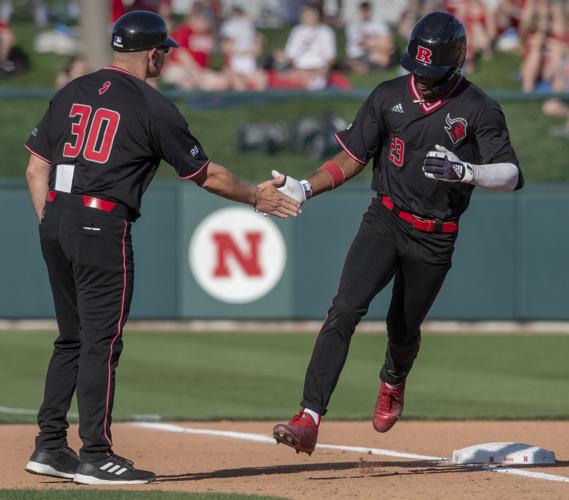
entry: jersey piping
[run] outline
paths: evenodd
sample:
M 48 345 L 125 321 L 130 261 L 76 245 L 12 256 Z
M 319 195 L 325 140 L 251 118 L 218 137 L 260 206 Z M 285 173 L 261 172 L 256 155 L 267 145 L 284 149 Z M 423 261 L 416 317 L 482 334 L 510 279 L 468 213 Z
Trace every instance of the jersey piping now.
M 347 154 L 354 160 L 363 165 L 365 165 L 368 163 L 361 160 L 354 155 L 348 148 L 341 139 L 338 134 L 337 132 L 335 135 L 336 142 L 337 141 Z
M 101 69 L 106 70 L 113 71 L 129 75 L 140 79 L 138 76 L 131 72 L 125 69 L 114 66 L 108 66 Z
M 25 149 L 26 149 L 34 156 L 35 156 L 43 161 L 47 162 L 47 163 L 51 164 L 51 161 L 47 159 L 41 155 L 32 150 L 28 145 L 24 145 Z
M 455 83 L 451 88 L 445 95 L 445 96 L 431 103 L 428 103 L 424 101 L 422 96 L 416 87 L 415 82 L 414 74 L 410 74 L 409 83 L 411 93 L 414 98 L 414 102 L 418 103 L 420 107 L 426 115 L 438 109 L 448 102 L 449 98 L 463 80 L 462 76 L 459 77 Z
M 208 159 L 197 171 L 193 173 L 188 176 L 183 177 L 179 176 L 179 179 L 184 180 L 192 179 L 193 178 L 198 175 L 209 165 L 211 161 Z

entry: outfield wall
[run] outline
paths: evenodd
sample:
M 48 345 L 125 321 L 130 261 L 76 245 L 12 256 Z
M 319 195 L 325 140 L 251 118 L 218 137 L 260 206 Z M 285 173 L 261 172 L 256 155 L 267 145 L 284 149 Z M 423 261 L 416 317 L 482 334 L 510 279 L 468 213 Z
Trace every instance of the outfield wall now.
M 336 288 L 344 257 L 372 193 L 366 185 L 347 185 L 335 192 L 312 200 L 298 219 L 283 221 L 262 217 L 246 207 L 236 205 L 202 191 L 192 184 L 155 182 L 144 197 L 142 218 L 134 225 L 133 234 L 136 269 L 135 290 L 131 318 L 230 319 L 318 319 L 323 317 Z M 569 185 L 531 185 L 516 194 L 496 194 L 476 190 L 471 206 L 462 221 L 452 269 L 429 319 L 452 320 L 569 320 L 569 227 L 565 218 L 569 211 Z M 0 291 L 0 318 L 53 318 L 49 286 L 39 247 L 36 221 L 23 183 L 5 181 L 0 184 L 0 225 L 3 235 L 0 253 L 2 284 Z M 368 319 L 381 319 L 385 317 L 390 291 L 389 286 L 372 304 Z M 218 212 L 227 208 L 242 208 L 236 211 Z

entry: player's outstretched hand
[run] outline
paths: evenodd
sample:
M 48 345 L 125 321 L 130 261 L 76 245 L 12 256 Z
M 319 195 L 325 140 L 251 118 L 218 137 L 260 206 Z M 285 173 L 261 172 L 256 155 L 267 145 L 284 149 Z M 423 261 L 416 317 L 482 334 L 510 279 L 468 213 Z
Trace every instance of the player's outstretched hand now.
M 454 153 L 439 145 L 436 145 L 434 150 L 428 152 L 424 161 L 423 168 L 424 175 L 428 178 L 453 183 L 463 182 L 468 183 L 473 180 L 473 172 L 472 167 L 469 163 L 461 161 Z
M 301 182 L 294 178 L 289 176 L 284 175 L 284 183 L 277 189 L 282 193 L 292 198 L 298 202 L 302 205 L 306 202 L 306 194 Z M 283 177 L 283 174 L 275 170 L 272 170 L 272 175 L 274 179 L 277 179 Z
M 281 192 L 278 188 L 283 186 L 286 181 L 286 177 L 281 175 L 274 179 L 265 181 L 257 186 L 256 195 L 255 209 L 268 215 L 272 215 L 283 218 L 291 216 L 296 216 L 300 214 L 300 203 L 294 199 Z

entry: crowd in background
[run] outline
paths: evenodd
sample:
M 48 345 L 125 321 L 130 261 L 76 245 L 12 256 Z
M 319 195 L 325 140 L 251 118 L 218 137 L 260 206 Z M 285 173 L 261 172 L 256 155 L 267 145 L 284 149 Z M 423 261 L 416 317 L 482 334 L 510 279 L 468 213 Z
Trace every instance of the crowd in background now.
M 331 0 L 275 2 L 271 0 L 232 2 L 220 0 L 108 0 L 110 24 L 128 10 L 141 9 L 157 12 L 168 21 L 172 35 L 182 48 L 172 51 L 164 71 L 162 83 L 188 90 L 263 90 L 269 88 L 293 88 L 317 90 L 332 86 L 346 89 L 350 87 L 348 73 L 366 74 L 398 66 L 399 52 L 417 19 L 434 10 L 445 10 L 457 16 L 465 26 L 468 38 L 468 50 L 464 72 L 475 72 L 480 61 L 492 58 L 495 50 L 519 52 L 522 60 L 517 77 L 524 92 L 548 91 L 569 92 L 569 0 L 402 0 L 393 2 L 393 9 L 399 5 L 397 19 L 393 22 L 393 12 L 384 1 L 358 2 L 349 19 L 339 10 L 330 13 Z M 58 78 L 59 86 L 86 70 L 85 60 L 79 55 L 77 39 L 65 25 L 38 34 L 35 46 L 38 51 L 76 55 Z M 10 18 L 15 0 L 0 0 L 0 77 L 17 69 L 11 56 L 17 41 L 10 27 Z M 258 29 L 260 24 L 273 26 L 292 24 L 285 43 L 270 54 L 266 50 L 267 39 Z M 28 3 L 38 28 L 44 28 L 50 19 L 44 0 L 18 0 Z M 560 100 L 548 100 L 544 106 L 544 113 L 567 117 L 569 131 L 569 107 Z M 79 17 L 79 5 L 77 0 L 68 1 L 68 18 Z M 337 34 L 344 31 L 344 58 L 339 59 Z M 258 5 L 281 6 L 280 10 L 258 9 Z M 212 64 L 213 58 L 223 63 Z

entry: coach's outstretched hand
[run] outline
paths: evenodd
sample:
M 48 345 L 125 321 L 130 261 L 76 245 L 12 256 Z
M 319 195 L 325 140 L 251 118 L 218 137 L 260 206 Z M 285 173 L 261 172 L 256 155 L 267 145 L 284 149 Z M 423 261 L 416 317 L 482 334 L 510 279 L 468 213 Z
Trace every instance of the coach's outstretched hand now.
M 281 175 L 271 180 L 268 180 L 258 185 L 256 191 L 256 200 L 254 204 L 255 209 L 268 215 L 272 215 L 283 218 L 291 216 L 295 217 L 301 213 L 300 208 L 300 203 L 296 200 L 279 190 L 286 182 L 286 177 Z

